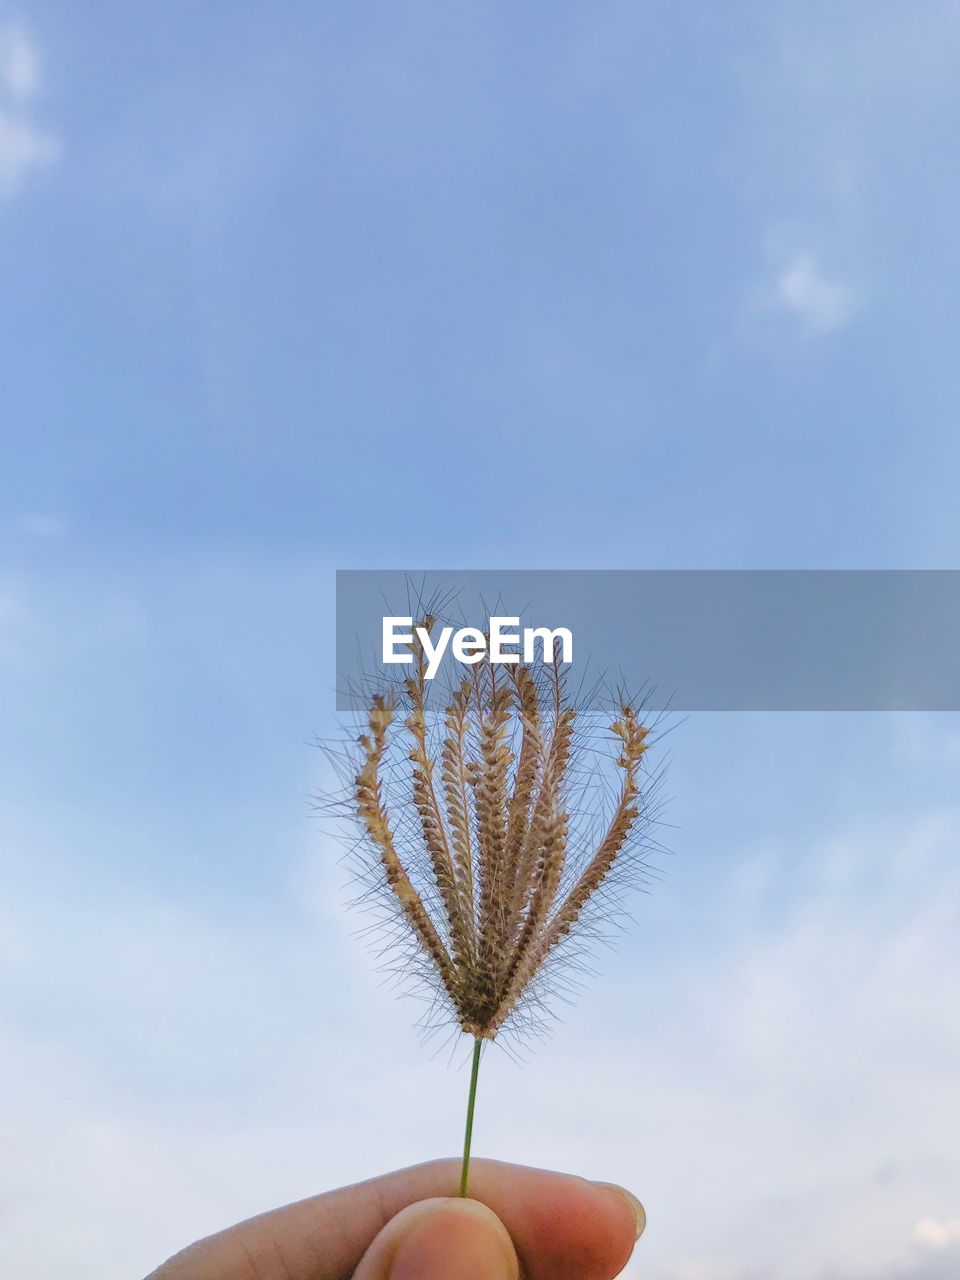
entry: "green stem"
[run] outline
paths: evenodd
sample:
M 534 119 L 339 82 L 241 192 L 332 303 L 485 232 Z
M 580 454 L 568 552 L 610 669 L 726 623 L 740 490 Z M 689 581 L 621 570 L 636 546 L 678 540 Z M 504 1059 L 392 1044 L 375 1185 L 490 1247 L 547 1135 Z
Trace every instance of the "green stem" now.
M 472 1060 L 472 1066 L 467 1109 L 463 1155 L 459 1195 L 465 1198 L 467 1194 L 468 1177 L 479 1067 L 482 1045 L 482 1039 L 478 1037 L 475 1042 Z

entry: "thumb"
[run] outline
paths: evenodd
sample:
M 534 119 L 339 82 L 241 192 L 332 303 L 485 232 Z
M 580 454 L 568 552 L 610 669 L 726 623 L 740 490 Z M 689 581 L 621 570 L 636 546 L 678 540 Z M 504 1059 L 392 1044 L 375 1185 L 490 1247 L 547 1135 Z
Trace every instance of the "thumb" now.
M 354 1280 L 455 1280 L 519 1280 L 519 1266 L 514 1247 L 503 1223 L 489 1208 L 471 1199 L 435 1198 L 414 1203 L 401 1211 L 375 1237 L 354 1274 Z

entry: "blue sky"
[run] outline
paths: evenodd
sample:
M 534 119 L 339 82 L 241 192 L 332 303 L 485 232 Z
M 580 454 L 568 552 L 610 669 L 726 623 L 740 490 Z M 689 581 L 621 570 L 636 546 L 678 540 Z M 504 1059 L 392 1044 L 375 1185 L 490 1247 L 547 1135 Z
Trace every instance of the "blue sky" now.
M 407 1009 L 381 990 L 343 912 L 336 851 L 311 820 L 306 798 L 324 779 L 310 740 L 331 727 L 335 567 L 955 567 L 958 543 L 956 302 L 960 20 L 949 3 L 523 6 L 234 4 L 137 6 L 0 5 L 0 1037 L 5 1163 L 0 1173 L 0 1259 L 23 1280 L 123 1280 L 195 1235 L 270 1204 L 453 1148 L 460 1123 L 464 1074 L 417 1046 Z M 960 1247 L 958 1033 L 948 978 L 956 960 L 959 727 L 954 716 L 702 716 L 673 735 L 671 858 L 663 885 L 637 906 L 638 928 L 546 1048 L 523 1070 L 490 1056 L 478 1134 L 480 1151 L 622 1179 L 647 1200 L 651 1223 L 635 1273 L 659 1280 L 932 1280 L 955 1272 Z M 388 1098 L 398 1087 L 424 1107 L 398 1122 Z

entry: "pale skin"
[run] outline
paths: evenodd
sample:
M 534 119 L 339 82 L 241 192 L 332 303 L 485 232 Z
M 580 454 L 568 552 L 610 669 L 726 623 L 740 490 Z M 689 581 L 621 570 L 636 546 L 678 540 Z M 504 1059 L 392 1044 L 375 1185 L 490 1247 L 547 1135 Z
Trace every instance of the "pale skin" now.
M 146 1280 L 613 1280 L 625 1266 L 646 1220 L 640 1201 L 622 1188 L 573 1176 L 483 1160 L 470 1163 L 470 1199 L 456 1198 L 460 1161 L 447 1159 L 417 1166 L 298 1202 L 247 1221 L 194 1244 L 153 1272 Z

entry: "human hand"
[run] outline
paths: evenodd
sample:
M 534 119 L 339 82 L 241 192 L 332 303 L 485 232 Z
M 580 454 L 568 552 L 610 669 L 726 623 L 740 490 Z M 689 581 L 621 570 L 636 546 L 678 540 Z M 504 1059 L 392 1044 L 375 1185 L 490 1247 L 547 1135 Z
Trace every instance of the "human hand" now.
M 646 1222 L 641 1204 L 620 1187 L 561 1174 L 477 1159 L 470 1165 L 470 1199 L 456 1198 L 460 1165 L 456 1159 L 420 1165 L 322 1195 L 262 1215 L 194 1244 L 152 1273 L 146 1280 L 520 1280 L 612 1280 L 623 1269 Z

